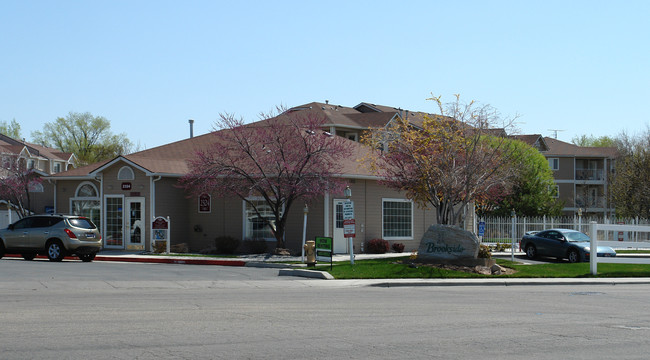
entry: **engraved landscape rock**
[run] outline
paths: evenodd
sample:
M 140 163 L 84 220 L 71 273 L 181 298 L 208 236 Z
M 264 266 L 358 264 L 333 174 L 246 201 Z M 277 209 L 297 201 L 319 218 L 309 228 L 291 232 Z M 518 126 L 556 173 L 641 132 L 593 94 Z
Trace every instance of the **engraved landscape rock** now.
M 485 266 L 485 259 L 477 259 L 480 245 L 478 238 L 472 233 L 455 226 L 445 225 L 431 225 L 423 236 L 419 246 L 417 260 L 427 262 L 453 264 L 480 265 Z

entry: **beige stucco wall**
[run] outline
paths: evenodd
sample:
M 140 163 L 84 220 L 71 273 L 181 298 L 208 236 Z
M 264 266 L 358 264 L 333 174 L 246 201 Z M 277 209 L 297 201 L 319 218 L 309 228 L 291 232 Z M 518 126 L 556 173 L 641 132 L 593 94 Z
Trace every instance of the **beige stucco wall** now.
M 43 190 L 42 192 L 29 192 L 30 200 L 30 210 L 36 214 L 45 213 L 46 207 L 54 207 L 54 184 L 46 180 L 41 182 Z
M 355 251 L 360 251 L 361 247 L 361 243 L 376 238 L 382 239 L 382 203 L 383 199 L 406 199 L 404 194 L 380 185 L 374 180 L 359 180 L 351 184 L 352 194 L 352 198 L 355 202 L 355 208 L 356 236 L 354 241 Z M 389 243 L 401 243 L 405 245 L 405 251 L 411 251 L 417 249 L 422 236 L 429 226 L 435 223 L 435 210 L 424 210 L 414 203 L 413 206 L 413 234 L 412 239 L 396 240 L 389 241 Z M 334 225 L 330 223 L 330 228 Z
M 125 200 L 130 197 L 144 197 L 145 221 L 144 235 L 146 250 L 150 249 L 151 233 L 150 229 L 152 216 L 169 217 L 171 222 L 171 244 L 186 243 L 191 251 L 197 251 L 213 248 L 215 238 L 219 236 L 231 236 L 242 240 L 244 229 L 242 200 L 234 197 L 221 197 L 213 194 L 211 198 L 211 211 L 207 213 L 199 213 L 198 196 L 191 196 L 178 186 L 178 177 L 163 177 L 155 181 L 153 187 L 155 191 L 155 211 L 151 211 L 151 179 L 143 172 L 132 166 L 136 179 L 130 180 L 117 180 L 117 173 L 124 163 L 118 163 L 103 171 L 103 188 L 102 213 L 106 196 L 120 196 Z M 382 238 L 382 199 L 405 199 L 404 195 L 380 185 L 375 180 L 349 180 L 355 207 L 356 233 L 353 243 L 355 252 L 360 253 L 361 244 L 374 238 Z M 334 230 L 334 199 L 346 199 L 342 194 L 330 194 L 327 209 L 324 202 L 325 197 L 310 202 L 307 223 L 307 240 L 328 234 L 332 237 Z M 304 201 L 298 200 L 290 207 L 285 237 L 287 247 L 299 252 L 301 248 L 304 216 L 303 211 L 305 205 Z M 435 210 L 422 210 L 413 203 L 413 235 L 411 239 L 388 241 L 403 243 L 407 252 L 417 249 L 422 235 L 431 224 L 435 223 Z M 70 213 L 70 199 L 83 180 L 58 180 L 57 185 L 57 212 Z M 133 187 L 129 190 L 122 190 L 123 182 L 130 182 Z M 97 180 L 89 180 L 99 188 L 102 184 Z M 269 248 L 276 245 L 269 243 Z

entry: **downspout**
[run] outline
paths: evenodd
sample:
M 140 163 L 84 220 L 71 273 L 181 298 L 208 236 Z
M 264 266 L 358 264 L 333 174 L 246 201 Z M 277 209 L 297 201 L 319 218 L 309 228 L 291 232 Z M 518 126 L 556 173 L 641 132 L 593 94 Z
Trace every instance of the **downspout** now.
M 156 192 L 155 191 L 155 183 L 160 180 L 161 180 L 162 176 L 158 176 L 158 177 L 154 179 L 154 177 L 150 175 L 150 205 L 151 219 L 155 219 L 156 215 L 155 208 L 156 204 L 155 197 Z M 149 251 L 154 251 L 153 246 L 151 239 L 152 239 L 152 235 L 150 233 L 149 246 Z
M 330 199 L 329 192 L 326 192 L 324 196 L 324 235 L 325 237 L 329 237 L 330 232 L 329 230 L 330 220 L 329 216 L 330 212 Z
M 53 184 L 53 193 L 54 191 L 53 198 L 54 203 L 53 212 L 54 214 L 58 213 L 57 208 L 57 183 L 56 181 L 52 181 L 52 179 L 48 179 L 49 184 Z
M 99 189 L 100 188 L 99 200 L 100 204 L 100 218 L 101 228 L 102 234 L 101 234 L 103 239 L 106 239 L 106 233 L 105 235 L 106 228 L 106 224 L 105 217 L 106 219 L 104 208 L 104 189 L 103 174 L 99 174 L 99 176 L 95 178 L 96 182 L 98 179 L 100 183 Z M 103 243 L 104 247 L 105 243 Z

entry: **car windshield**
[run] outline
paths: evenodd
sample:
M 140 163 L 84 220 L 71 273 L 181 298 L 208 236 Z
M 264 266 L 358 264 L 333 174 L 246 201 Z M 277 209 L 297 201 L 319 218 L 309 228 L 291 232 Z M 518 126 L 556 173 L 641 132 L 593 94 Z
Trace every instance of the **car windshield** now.
M 581 242 L 590 241 L 590 237 L 585 234 L 581 232 L 567 232 L 563 234 L 565 235 L 565 236 L 569 242 Z

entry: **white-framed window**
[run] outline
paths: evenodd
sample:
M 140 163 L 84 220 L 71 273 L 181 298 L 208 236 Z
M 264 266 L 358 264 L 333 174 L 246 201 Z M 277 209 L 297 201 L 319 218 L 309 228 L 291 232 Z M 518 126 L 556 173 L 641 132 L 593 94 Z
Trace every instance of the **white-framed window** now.
M 248 201 L 244 201 L 244 240 L 261 240 L 274 241 L 275 237 L 272 232 L 272 229 L 275 225 L 275 217 L 270 207 L 263 198 L 249 198 Z M 257 213 L 251 203 L 259 210 L 259 216 Z
M 100 221 L 101 215 L 101 205 L 97 188 L 92 182 L 82 182 L 77 188 L 75 192 L 75 197 L 70 198 L 70 212 L 75 215 L 88 217 L 96 226 L 100 227 L 101 225 Z
M 35 168 L 35 164 L 36 164 L 34 159 L 29 159 L 27 162 L 27 169 L 33 169 Z
M 551 170 L 555 171 L 559 170 L 559 158 L 548 158 L 549 166 Z
M 412 201 L 405 199 L 382 199 L 382 237 L 386 240 L 409 240 L 413 239 L 413 205 Z
M 61 172 L 61 163 L 55 162 L 57 163 L 54 163 L 53 169 L 53 173 L 57 173 Z
M 128 166 L 124 166 L 119 170 L 118 175 L 118 180 L 134 180 L 135 176 L 133 170 Z
M 82 182 L 77 188 L 75 193 L 75 197 L 84 198 L 98 198 L 98 192 L 96 187 L 93 183 L 89 182 Z

